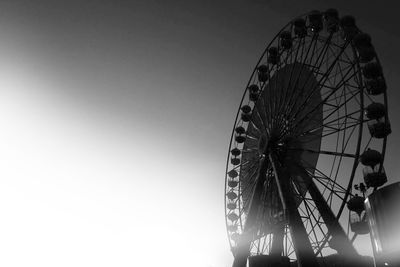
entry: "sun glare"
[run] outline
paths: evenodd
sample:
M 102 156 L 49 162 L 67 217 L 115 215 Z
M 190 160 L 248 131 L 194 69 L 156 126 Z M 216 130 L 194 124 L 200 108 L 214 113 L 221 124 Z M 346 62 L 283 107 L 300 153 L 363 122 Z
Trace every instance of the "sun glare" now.
M 2 146 L 0 150 L 0 195 L 2 219 L 0 223 L 1 235 L 0 247 L 3 255 L 0 261 L 2 266 L 150 266 L 187 266 L 200 267 L 212 265 L 202 251 L 214 249 L 210 258 L 219 258 L 217 248 L 226 246 L 215 242 L 217 233 L 211 231 L 215 218 L 207 218 L 206 204 L 201 203 L 202 199 L 194 196 L 196 189 L 181 190 L 184 185 L 179 184 L 184 178 L 177 168 L 178 155 L 170 154 L 168 158 L 164 158 L 155 165 L 154 152 L 163 146 L 139 131 L 113 131 L 106 121 L 84 114 L 91 107 L 71 108 L 73 104 L 52 94 L 54 86 L 62 86 L 51 80 L 51 71 L 42 69 L 37 74 L 34 70 L 3 59 L 2 70 L 8 62 L 7 71 L 1 75 L 0 117 Z M 50 76 L 45 78 L 40 72 Z

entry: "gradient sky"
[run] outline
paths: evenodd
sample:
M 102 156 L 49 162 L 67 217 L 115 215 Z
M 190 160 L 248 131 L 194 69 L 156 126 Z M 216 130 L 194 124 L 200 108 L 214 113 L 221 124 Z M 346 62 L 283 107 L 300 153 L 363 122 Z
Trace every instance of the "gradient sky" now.
M 389 89 L 389 112 L 393 133 L 389 138 L 385 166 L 390 182 L 400 181 L 400 167 L 397 154 L 400 143 L 400 94 L 398 86 L 400 77 L 400 32 L 396 7 L 377 2 L 349 1 L 265 1 L 258 0 L 210 1 L 35 1 L 1 0 L 0 5 L 0 212 L 0 266 L 11 266 L 178 266 L 209 267 L 230 266 L 232 261 L 225 230 L 224 211 L 224 172 L 229 139 L 239 101 L 254 66 L 264 48 L 282 26 L 295 16 L 313 10 L 337 7 L 342 15 L 351 14 L 357 17 L 360 28 L 370 33 L 383 66 Z

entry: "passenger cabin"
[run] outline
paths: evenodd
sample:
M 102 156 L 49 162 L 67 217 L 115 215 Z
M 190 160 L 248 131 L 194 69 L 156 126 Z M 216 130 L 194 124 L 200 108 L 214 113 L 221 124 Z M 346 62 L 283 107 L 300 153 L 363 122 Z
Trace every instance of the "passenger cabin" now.
M 365 208 L 364 204 L 365 198 L 357 195 L 351 197 L 347 204 L 347 206 L 350 211 L 349 221 L 351 230 L 355 233 L 360 235 L 369 233 L 368 221 L 367 220 L 365 212 Z
M 360 162 L 364 165 L 363 172 L 363 176 L 365 184 L 368 188 L 376 188 L 381 186 L 387 182 L 387 177 L 385 173 L 383 165 L 382 166 L 383 161 L 383 157 L 380 152 L 369 148 L 361 154 L 360 158 Z
M 364 167 L 363 169 L 363 173 L 364 181 L 367 187 L 375 188 L 379 187 L 383 185 L 387 182 L 387 177 L 384 168 L 381 164 L 378 164 L 373 167 L 369 166 Z

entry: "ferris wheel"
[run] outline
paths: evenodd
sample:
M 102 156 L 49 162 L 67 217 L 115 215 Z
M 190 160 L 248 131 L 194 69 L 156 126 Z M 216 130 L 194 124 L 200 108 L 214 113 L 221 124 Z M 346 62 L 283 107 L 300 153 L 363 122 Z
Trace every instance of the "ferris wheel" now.
M 239 105 L 230 141 L 225 178 L 225 214 L 228 238 L 233 255 L 235 267 L 246 266 L 247 258 L 256 255 L 263 255 L 271 261 L 297 261 L 300 266 L 324 266 L 324 256 L 334 254 L 351 257 L 358 254 L 352 243 L 359 235 L 369 233 L 363 203 L 366 193 L 383 185 L 387 180 L 383 166 L 387 136 L 391 133 L 387 104 L 386 85 L 381 66 L 369 35 L 358 28 L 353 16 L 344 16 L 340 18 L 337 10 L 329 9 L 324 12 L 314 11 L 294 19 L 281 29 L 268 45 L 254 68 Z

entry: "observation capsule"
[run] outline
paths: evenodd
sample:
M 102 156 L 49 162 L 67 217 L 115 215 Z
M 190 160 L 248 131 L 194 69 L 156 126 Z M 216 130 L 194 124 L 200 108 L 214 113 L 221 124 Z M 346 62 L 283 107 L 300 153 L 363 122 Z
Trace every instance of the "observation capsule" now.
M 327 31 L 333 33 L 331 32 L 336 32 L 338 29 L 339 18 L 338 11 L 335 9 L 328 9 L 324 12 L 324 16 Z
M 285 49 L 290 49 L 292 46 L 292 37 L 290 32 L 288 31 L 283 31 L 280 35 L 280 45 Z
M 370 79 L 375 79 L 382 76 L 382 67 L 376 62 L 370 62 L 372 63 L 368 63 L 362 68 L 362 72 L 365 78 Z
M 360 157 L 360 161 L 363 165 L 373 167 L 378 164 L 382 163 L 383 159 L 383 157 L 381 153 L 376 150 L 370 149 L 368 148 L 367 150 L 362 153 Z
M 310 27 L 312 32 L 317 33 L 321 31 L 323 27 L 323 23 L 322 16 L 321 12 L 316 10 L 312 10 L 308 16 L 309 24 Z
M 350 198 L 350 199 L 347 204 L 348 209 L 357 213 L 357 214 L 361 214 L 361 212 L 365 210 L 364 202 L 365 198 L 357 195 L 357 193 L 354 197 Z
M 297 37 L 305 37 L 307 33 L 306 22 L 303 18 L 297 18 L 293 23 L 294 32 Z
M 227 204 L 227 208 L 230 210 L 232 210 L 236 209 L 236 204 L 232 202 Z
M 268 53 L 267 62 L 273 65 L 275 65 L 279 63 L 279 51 L 277 47 L 271 47 L 268 49 Z
M 368 119 L 373 119 L 377 120 L 385 116 L 386 114 L 386 108 L 384 104 L 375 102 L 367 106 L 365 110 L 365 114 Z
M 239 216 L 235 213 L 229 213 L 231 214 L 227 214 L 229 215 L 227 216 L 230 221 L 231 219 L 232 223 L 233 221 L 237 221 L 239 218 Z
M 248 113 L 252 112 L 251 111 L 251 107 L 249 105 L 245 105 L 241 107 L 242 112 L 247 114 Z
M 369 228 L 368 223 L 366 219 L 365 213 L 364 211 L 362 215 L 356 214 L 358 213 L 351 212 L 349 217 L 350 227 L 353 232 L 359 235 L 361 235 L 369 233 Z
M 357 49 L 358 48 L 366 46 L 370 46 L 371 44 L 371 36 L 369 34 L 365 33 L 359 33 L 354 37 L 353 42 Z
M 249 122 L 251 119 L 251 115 L 253 114 L 249 113 L 242 113 L 241 116 L 242 121 L 247 122 Z
M 231 178 L 236 178 L 238 176 L 238 172 L 237 171 L 233 169 L 234 170 L 232 170 L 228 172 L 228 176 Z
M 249 97 L 250 101 L 254 101 L 253 102 L 257 100 L 258 96 L 259 89 L 258 85 L 254 84 L 253 84 L 251 85 L 250 85 L 248 89 L 249 89 Z M 269 80 L 268 79 L 268 73 L 264 74 L 260 74 L 265 72 L 265 68 L 261 66 L 265 66 L 268 69 L 265 65 L 261 65 L 260 67 L 259 65 L 258 71 L 259 79 L 261 82 Z M 260 78 L 261 76 L 265 78 Z
M 381 94 L 386 91 L 387 87 L 383 77 L 377 77 L 376 79 L 372 79 L 366 80 L 366 91 L 371 95 L 377 95 Z
M 230 181 L 228 181 L 228 186 L 232 188 L 234 188 L 238 185 L 238 181 L 232 180 Z
M 371 36 L 365 33 L 359 33 L 354 37 L 353 42 L 359 55 L 359 58 L 362 63 L 366 63 L 372 60 L 375 56 L 375 50 L 371 43 Z
M 375 138 L 380 139 L 387 137 L 392 132 L 390 123 L 385 121 L 385 120 L 383 117 L 382 119 L 376 120 L 372 120 L 367 122 L 368 128 L 371 136 Z
M 234 156 L 239 156 L 241 154 L 241 150 L 237 148 L 233 148 L 231 151 L 231 154 Z
M 253 102 L 257 101 L 259 95 L 256 93 L 250 93 L 249 96 L 249 100 Z
M 383 167 L 381 169 L 381 164 L 376 164 L 373 168 L 369 166 L 364 167 L 363 170 L 364 181 L 367 187 L 371 187 L 374 188 L 379 187 L 383 185 L 387 182 L 387 177 Z
M 373 46 L 368 46 L 366 47 L 362 47 L 358 49 L 357 50 L 359 54 L 359 58 L 361 63 L 365 63 L 369 62 L 374 58 L 376 54 L 375 50 Z
M 244 142 L 246 139 L 246 137 L 242 135 L 237 135 L 235 138 L 236 142 L 239 143 L 244 143 Z
M 248 88 L 250 93 L 258 93 L 259 89 L 258 85 L 254 84 L 250 85 Z M 260 72 L 260 67 L 261 67 L 260 65 L 259 70 Z M 261 65 L 264 66 L 266 67 L 265 65 Z
M 235 128 L 235 132 L 239 135 L 241 135 L 245 133 L 245 128 L 241 126 L 239 126 Z
M 350 198 L 349 202 L 348 200 L 347 206 L 350 211 L 350 215 L 349 219 L 351 230 L 357 234 L 365 234 L 369 232 L 369 229 L 365 214 L 365 209 L 364 202 L 365 198 L 361 197 L 356 194 L 354 197 Z
M 261 82 L 266 82 L 269 78 L 269 68 L 265 65 L 261 65 L 257 68 L 258 74 L 258 80 Z M 259 90 L 255 91 L 258 92 L 258 91 Z
M 297 18 L 293 23 L 294 32 L 297 37 L 305 37 L 307 33 L 306 22 L 303 18 Z
M 340 25 L 342 29 L 343 33 L 343 38 L 346 40 L 350 40 L 354 38 L 354 37 L 358 32 L 355 21 L 355 18 L 352 16 L 346 15 L 348 16 L 343 16 L 340 21 Z
M 237 198 L 237 194 L 234 192 L 231 191 L 226 194 L 228 198 L 228 199 L 233 200 Z
M 231 164 L 235 165 L 239 165 L 240 163 L 240 158 L 239 158 L 233 157 L 235 158 L 231 158 Z

